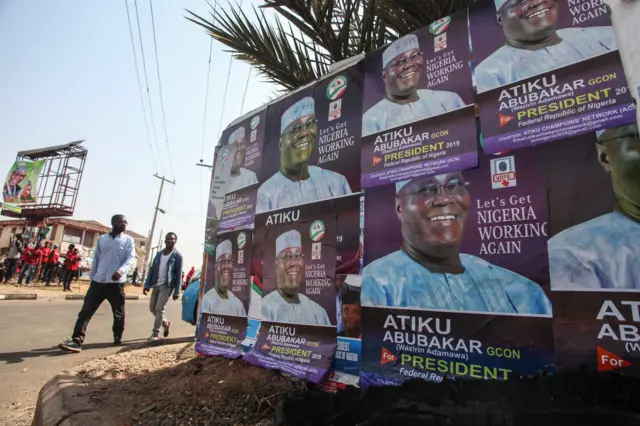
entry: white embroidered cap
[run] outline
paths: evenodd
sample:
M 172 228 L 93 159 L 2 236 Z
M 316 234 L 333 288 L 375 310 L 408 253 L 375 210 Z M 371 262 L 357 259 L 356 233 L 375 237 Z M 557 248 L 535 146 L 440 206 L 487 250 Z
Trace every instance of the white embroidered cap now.
M 396 182 L 396 194 L 398 194 L 400 190 L 410 182 L 410 180 L 406 180 L 404 181 Z
M 245 128 L 243 127 L 239 127 L 233 132 L 231 134 L 228 139 L 228 143 L 230 144 L 234 143 L 237 139 L 244 138 L 245 136 Z
M 276 255 L 288 248 L 301 248 L 301 235 L 298 231 L 294 230 L 290 230 L 277 237 L 276 242 Z
M 216 248 L 216 260 L 218 260 L 221 256 L 226 254 L 231 255 L 232 255 L 232 244 L 230 240 L 223 240 Z
M 287 128 L 291 123 L 300 118 L 307 115 L 315 115 L 315 100 L 311 97 L 306 97 L 301 99 L 288 108 L 281 116 L 281 134 L 283 134 L 285 128 Z
M 419 44 L 417 36 L 413 34 L 409 34 L 402 37 L 398 39 L 393 42 L 384 50 L 382 60 L 383 58 L 383 68 L 386 68 L 387 66 L 394 58 L 403 53 L 415 49 L 419 49 Z

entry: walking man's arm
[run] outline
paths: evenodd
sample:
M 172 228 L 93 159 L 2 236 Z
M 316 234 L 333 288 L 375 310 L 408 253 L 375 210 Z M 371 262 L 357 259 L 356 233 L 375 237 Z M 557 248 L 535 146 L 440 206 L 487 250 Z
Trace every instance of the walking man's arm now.
M 134 265 L 136 259 L 135 250 L 135 244 L 133 239 L 129 240 L 127 256 L 123 264 L 113 275 L 112 278 L 113 281 L 118 281 L 122 276 L 126 274 L 129 269 Z

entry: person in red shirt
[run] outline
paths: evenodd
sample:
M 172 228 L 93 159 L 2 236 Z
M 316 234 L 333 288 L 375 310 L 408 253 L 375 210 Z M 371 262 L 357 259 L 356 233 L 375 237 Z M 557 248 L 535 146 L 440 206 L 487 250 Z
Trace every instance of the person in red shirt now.
M 37 243 L 35 248 L 30 248 L 30 247 L 23 251 L 23 260 L 24 258 L 23 266 L 20 273 L 18 281 L 18 285 L 22 286 L 22 280 L 26 275 L 26 281 L 25 285 L 29 286 L 33 277 L 37 267 L 41 264 L 42 259 L 42 255 L 41 244 Z
M 77 248 L 74 248 L 72 252 L 68 254 L 65 261 L 64 284 L 64 291 L 71 291 L 71 282 L 73 278 L 77 273 L 81 259 L 81 257 Z
M 43 278 L 47 286 L 49 286 L 57 263 L 59 258 L 59 251 L 58 246 L 54 244 L 50 252 L 46 258 L 46 263 Z M 43 263 L 45 260 L 44 255 L 43 257 Z
M 51 251 L 50 242 L 46 242 L 41 249 L 42 253 L 42 258 L 41 263 L 37 266 L 36 271 L 34 277 L 34 282 L 43 281 L 44 277 L 48 263 L 48 258 Z

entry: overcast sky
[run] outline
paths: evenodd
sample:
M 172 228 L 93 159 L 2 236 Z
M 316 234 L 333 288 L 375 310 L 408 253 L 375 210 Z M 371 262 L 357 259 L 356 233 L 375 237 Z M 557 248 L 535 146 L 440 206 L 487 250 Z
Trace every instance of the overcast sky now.
M 89 152 L 74 217 L 78 219 L 94 219 L 108 225 L 112 214 L 123 213 L 128 217 L 130 229 L 144 235 L 148 235 L 160 183 L 152 174 L 162 174 L 160 167 L 154 168 L 142 113 L 124 0 L 96 1 L 0 0 L 0 95 L 0 173 L 2 177 L 11 166 L 18 150 L 33 149 L 83 139 Z M 153 6 L 170 151 L 175 175 L 171 173 L 162 125 L 149 6 L 149 0 L 138 0 L 147 71 L 164 174 L 177 182 L 174 188 L 167 184 L 160 206 L 168 212 L 157 221 L 155 238 L 157 242 L 160 230 L 176 232 L 179 236 L 178 247 L 185 257 L 185 268 L 201 266 L 207 192 L 210 181 L 210 171 L 194 165 L 201 157 L 201 147 L 206 79 L 210 40 L 202 28 L 184 19 L 187 9 L 208 17 L 209 5 L 203 0 L 154 0 Z M 224 101 L 223 97 L 230 55 L 221 44 L 214 41 L 204 151 L 204 162 L 211 164 L 215 145 L 222 129 L 218 126 Z M 228 94 L 222 117 L 222 128 L 240 115 L 242 97 L 249 72 L 249 65 L 233 60 Z M 267 102 L 274 94 L 274 86 L 264 83 L 254 73 L 251 77 L 243 109 L 245 113 Z M 143 72 L 138 42 L 133 0 L 129 0 L 141 77 Z M 245 0 L 243 8 L 247 11 L 261 0 Z M 155 146 L 153 131 L 149 122 L 152 142 Z

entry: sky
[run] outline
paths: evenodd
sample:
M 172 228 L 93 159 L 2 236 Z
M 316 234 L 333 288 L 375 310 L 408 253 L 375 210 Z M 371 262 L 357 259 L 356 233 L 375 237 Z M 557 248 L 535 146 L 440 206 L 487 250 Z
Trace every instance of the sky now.
M 187 9 L 209 18 L 210 7 L 205 0 L 153 0 L 153 6 L 168 142 L 165 142 L 158 86 L 149 0 L 138 0 L 139 16 L 158 146 L 149 120 L 149 132 L 157 165 L 153 161 L 145 127 L 124 0 L 100 1 L 0 0 L 0 93 L 3 100 L 0 104 L 0 175 L 9 171 L 18 151 L 56 145 L 84 139 L 88 154 L 74 215 L 75 219 L 96 220 L 108 226 L 112 215 L 120 213 L 127 215 L 130 230 L 147 236 L 150 229 L 160 184 L 154 172 L 176 181 L 175 186 L 166 184 L 160 205 L 167 213 L 158 215 L 153 246 L 161 233 L 174 232 L 178 235 L 178 248 L 184 256 L 185 269 L 201 266 L 208 191 L 211 177 L 209 169 L 196 166 L 201 157 L 207 165 L 212 163 L 214 148 L 224 127 L 241 115 L 242 96 L 249 77 L 249 84 L 242 114 L 268 102 L 275 94 L 276 86 L 263 82 L 244 62 L 232 61 L 226 103 L 223 94 L 231 59 L 226 47 L 214 40 L 211 64 L 209 99 L 206 120 L 204 110 L 210 38 L 202 28 L 185 19 Z M 149 115 L 133 0 L 128 0 L 147 114 Z M 247 12 L 261 0 L 245 0 L 242 7 Z M 206 128 L 203 148 L 203 122 Z M 158 161 L 158 148 L 160 152 L 162 167 Z

